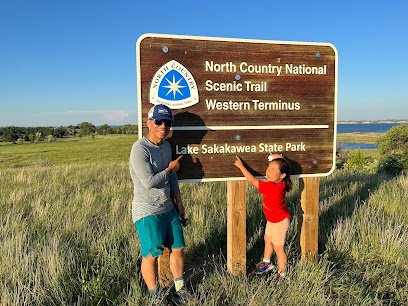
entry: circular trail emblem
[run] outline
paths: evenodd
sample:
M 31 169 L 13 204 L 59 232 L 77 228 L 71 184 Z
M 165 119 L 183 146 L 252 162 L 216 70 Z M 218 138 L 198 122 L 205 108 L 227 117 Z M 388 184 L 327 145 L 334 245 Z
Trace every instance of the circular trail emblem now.
M 150 102 L 153 104 L 163 104 L 173 109 L 180 109 L 189 107 L 199 102 L 198 89 L 193 75 L 181 64 L 174 60 L 172 60 L 161 67 L 154 76 L 150 88 Z

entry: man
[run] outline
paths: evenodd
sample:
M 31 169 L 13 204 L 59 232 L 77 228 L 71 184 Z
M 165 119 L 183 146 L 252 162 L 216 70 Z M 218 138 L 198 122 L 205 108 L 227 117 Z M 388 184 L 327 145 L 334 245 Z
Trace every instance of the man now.
M 132 204 L 132 219 L 137 229 L 141 244 L 142 259 L 141 268 L 142 275 L 150 293 L 153 298 L 158 298 L 159 289 L 157 285 L 157 259 L 163 252 L 163 245 L 171 249 L 170 260 L 170 270 L 174 279 L 176 292 L 172 296 L 173 301 L 177 303 L 188 299 L 189 295 L 185 287 L 183 278 L 184 266 L 184 251 L 185 243 L 179 215 L 184 216 L 185 211 L 181 196 L 176 173 L 179 169 L 181 156 L 172 161 L 172 152 L 170 144 L 165 139 L 169 132 L 174 119 L 171 109 L 164 105 L 156 105 L 149 110 L 147 124 L 149 131 L 147 135 L 134 143 L 131 150 L 129 167 L 134 187 L 134 196 Z

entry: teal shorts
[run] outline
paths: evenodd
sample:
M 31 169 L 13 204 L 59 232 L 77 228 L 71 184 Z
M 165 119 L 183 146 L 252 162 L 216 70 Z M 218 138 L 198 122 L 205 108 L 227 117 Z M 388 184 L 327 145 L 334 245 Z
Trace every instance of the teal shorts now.
M 147 258 L 150 253 L 154 258 L 163 254 L 164 246 L 170 249 L 183 248 L 185 247 L 183 232 L 179 216 L 175 208 L 170 211 L 162 214 L 149 216 L 143 218 L 135 222 L 135 226 L 137 230 L 141 243 L 141 248 L 142 256 Z

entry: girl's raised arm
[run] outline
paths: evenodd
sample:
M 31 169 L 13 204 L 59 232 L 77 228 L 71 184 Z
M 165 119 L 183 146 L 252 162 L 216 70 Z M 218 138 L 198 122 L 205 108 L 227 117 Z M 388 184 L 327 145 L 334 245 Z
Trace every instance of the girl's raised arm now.
M 256 187 L 259 188 L 259 180 L 257 179 L 247 170 L 242 161 L 238 156 L 236 156 L 236 160 L 234 164 L 236 167 L 240 169 L 242 173 L 249 182 Z

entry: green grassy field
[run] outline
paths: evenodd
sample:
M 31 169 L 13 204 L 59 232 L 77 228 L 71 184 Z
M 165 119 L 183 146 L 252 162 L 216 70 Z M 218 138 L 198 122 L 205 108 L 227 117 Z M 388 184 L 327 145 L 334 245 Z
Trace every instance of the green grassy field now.
M 0 146 L 0 288 L 0 305 L 151 305 L 140 272 L 141 256 L 137 233 L 132 223 L 130 213 L 133 188 L 128 169 L 127 159 L 135 136 L 122 135 L 97 138 L 78 141 Z M 301 264 L 296 248 L 298 197 L 298 180 L 294 179 L 295 189 L 287 195 L 287 201 L 292 217 L 287 239 L 288 267 L 287 280 L 279 285 L 273 282 L 272 275 L 231 277 L 226 268 L 226 235 L 227 203 L 225 182 L 180 184 L 188 217 L 192 224 L 185 229 L 186 246 L 186 277 L 188 285 L 200 305 L 405 305 L 408 298 L 408 176 L 393 178 L 376 174 L 368 175 L 356 174 L 342 170 L 320 180 L 319 223 L 319 256 L 316 262 Z M 247 258 L 248 272 L 253 271 L 263 252 L 263 233 L 265 221 L 262 211 L 262 199 L 252 186 L 248 186 L 247 199 Z
M 0 167 L 14 167 L 56 164 L 107 162 L 126 161 L 129 157 L 132 144 L 137 140 L 138 135 L 108 135 L 106 136 L 96 136 L 93 138 L 89 136 L 81 138 L 77 137 L 65 139 L 59 139 L 55 142 L 46 142 L 26 143 L 19 145 L 8 143 L 0 143 Z

